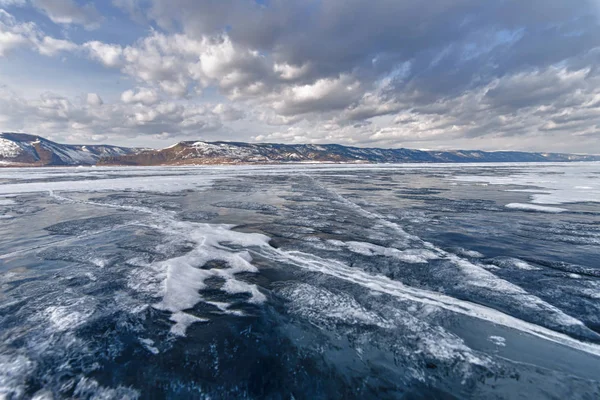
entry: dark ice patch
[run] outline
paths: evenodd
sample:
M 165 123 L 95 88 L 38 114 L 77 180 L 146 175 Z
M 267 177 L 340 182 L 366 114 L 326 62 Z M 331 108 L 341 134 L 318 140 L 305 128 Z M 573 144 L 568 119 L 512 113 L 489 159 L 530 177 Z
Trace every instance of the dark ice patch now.
M 177 214 L 178 218 L 183 221 L 196 222 L 202 222 L 211 220 L 219 216 L 219 214 L 215 212 L 203 211 L 184 211 Z
M 111 215 L 67 221 L 55 224 L 45 228 L 46 230 L 55 234 L 68 235 L 78 235 L 95 231 L 105 230 L 108 228 L 124 224 L 135 220 L 135 216 L 124 214 L 118 215 Z
M 275 206 L 253 202 L 229 201 L 224 201 L 222 202 L 214 203 L 213 206 L 221 208 L 226 208 L 248 210 L 257 211 L 261 213 L 268 214 L 276 214 L 279 209 Z

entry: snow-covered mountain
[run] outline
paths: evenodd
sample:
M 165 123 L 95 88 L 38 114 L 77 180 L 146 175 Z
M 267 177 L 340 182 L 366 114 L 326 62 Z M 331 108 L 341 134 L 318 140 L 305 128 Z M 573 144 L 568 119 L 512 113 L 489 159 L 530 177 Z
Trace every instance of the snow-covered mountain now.
M 18 133 L 0 133 L 0 166 L 42 166 L 95 165 L 101 157 L 117 157 L 134 153 L 138 150 L 128 148 L 105 145 L 71 145 L 59 144 L 41 137 L 33 135 Z
M 303 144 L 295 145 L 262 143 L 258 144 L 235 142 L 182 142 L 161 150 L 149 150 L 123 156 L 102 158 L 98 163 L 108 165 L 166 165 L 259 163 L 312 162 L 394 163 L 461 162 L 546 162 L 579 161 L 600 161 L 600 156 L 550 153 L 536 153 L 505 151 L 495 152 L 471 151 L 426 151 L 403 149 L 358 148 L 333 144 L 321 145 L 309 145 Z
M 380 163 L 493 162 L 556 162 L 579 161 L 600 161 L 600 156 L 553 153 L 539 153 L 504 151 L 495 152 L 473 151 L 426 151 L 407 149 L 358 148 L 334 144 L 318 145 L 297 144 L 293 145 L 262 143 L 187 141 L 160 150 L 144 149 L 135 149 L 104 145 L 66 145 L 56 143 L 38 136 L 18 133 L 1 133 L 0 138 L 0 166 L 47 166 L 70 165 L 169 165 L 271 163 L 306 162 Z

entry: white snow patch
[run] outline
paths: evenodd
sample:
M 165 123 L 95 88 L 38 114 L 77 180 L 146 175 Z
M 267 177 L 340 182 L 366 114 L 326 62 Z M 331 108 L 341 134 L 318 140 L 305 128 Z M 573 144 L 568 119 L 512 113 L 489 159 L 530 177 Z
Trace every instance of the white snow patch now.
M 505 347 L 506 345 L 506 340 L 504 337 L 498 336 L 489 336 L 489 338 L 488 338 L 491 342 L 500 347 Z
M 600 290 L 596 289 L 588 288 L 581 290 L 581 293 L 594 299 L 596 299 L 600 300 Z
M 493 185 L 522 186 L 527 187 L 522 189 L 513 189 L 509 191 L 532 193 L 531 202 L 535 204 L 547 204 L 551 205 L 582 202 L 600 202 L 600 179 L 598 175 L 600 168 L 600 162 L 580 162 L 576 163 L 530 164 L 505 164 L 503 168 L 514 168 L 514 173 L 507 175 L 462 175 L 449 177 L 449 179 L 462 182 L 479 183 L 483 182 Z
M 247 157 L 253 155 L 252 149 L 223 143 L 214 144 L 216 143 L 196 142 L 191 146 L 196 149 L 197 153 L 208 156 L 214 156 L 230 158 L 240 158 Z
M 176 312 L 171 316 L 170 320 L 176 324 L 171 327 L 171 333 L 177 336 L 185 336 L 186 331 L 188 327 L 194 323 L 199 322 L 204 322 L 208 320 L 201 318 L 182 312 Z
M 127 190 L 142 191 L 150 191 L 167 193 L 180 191 L 190 189 L 196 189 L 207 186 L 211 183 L 213 178 L 209 175 L 192 174 L 188 175 L 170 176 L 172 175 L 161 176 L 143 176 L 89 180 L 50 181 L 42 182 L 12 183 L 0 184 L 0 194 L 10 194 L 44 192 L 54 191 L 55 192 L 78 192 L 123 191 Z
M 184 239 L 195 243 L 194 249 L 184 255 L 148 265 L 141 264 L 139 268 L 133 271 L 130 277 L 129 286 L 134 289 L 160 295 L 162 299 L 152 307 L 172 313 L 171 320 L 176 324 L 170 329 L 173 334 L 183 336 L 188 326 L 195 322 L 206 321 L 185 312 L 204 300 L 200 291 L 206 287 L 205 280 L 212 277 L 218 277 L 225 281 L 221 289 L 229 294 L 247 293 L 251 296 L 247 301 L 258 305 L 267 299 L 256 285 L 247 283 L 237 279 L 235 275 L 244 272 L 257 273 L 257 268 L 251 264 L 252 258 L 249 252 L 232 250 L 229 246 L 248 248 L 264 246 L 270 241 L 267 236 L 256 233 L 244 233 L 231 230 L 234 225 L 215 225 L 174 220 L 168 215 L 156 214 L 157 222 L 156 227 L 164 232 L 176 242 Z M 223 312 L 240 315 L 239 311 L 233 310 L 229 311 L 227 306 L 223 304 L 218 307 Z M 221 266 L 208 269 L 205 265 L 212 261 L 218 261 Z
M 458 253 L 459 255 L 473 258 L 484 258 L 485 256 L 481 253 L 474 250 L 470 250 L 462 248 L 461 247 L 458 251 Z
M 84 324 L 93 313 L 93 310 L 88 309 L 82 310 L 78 310 L 75 304 L 74 306 L 51 306 L 46 308 L 45 312 L 48 317 L 57 330 L 62 331 L 72 330 Z
M 26 380 L 28 375 L 34 367 L 34 363 L 27 358 L 21 355 L 6 355 L 0 354 L 0 399 L 23 398 L 26 385 Z
M 0 157 L 10 158 L 14 158 L 21 154 L 23 150 L 18 144 L 8 139 L 0 138 Z
M 513 209 L 542 212 L 551 213 L 559 213 L 568 211 L 567 209 L 563 208 L 544 206 L 533 204 L 514 203 L 510 203 L 505 205 L 506 208 Z
M 412 249 L 401 250 L 394 248 L 381 246 L 366 242 L 349 241 L 344 244 L 352 252 L 368 256 L 379 256 L 392 257 L 407 263 L 426 263 L 430 260 L 440 258 L 439 255 L 432 251 L 427 249 L 420 249 L 416 248 Z
M 154 346 L 154 341 L 150 339 L 144 338 L 139 338 L 140 343 L 150 352 L 153 354 L 159 354 L 159 350 L 155 347 Z
M 510 258 L 506 260 L 511 265 L 517 268 L 524 270 L 541 270 L 541 268 L 533 266 L 525 261 L 515 258 Z

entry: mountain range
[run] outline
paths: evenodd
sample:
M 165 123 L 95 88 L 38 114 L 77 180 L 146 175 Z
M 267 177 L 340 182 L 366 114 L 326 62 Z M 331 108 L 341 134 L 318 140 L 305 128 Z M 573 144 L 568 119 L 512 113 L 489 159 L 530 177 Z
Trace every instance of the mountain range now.
M 130 148 L 106 145 L 73 145 L 59 144 L 39 136 L 20 133 L 0 133 L 0 166 L 64 166 L 117 165 L 143 166 L 166 165 L 241 164 L 259 164 L 305 162 L 372 163 L 427 163 L 512 162 L 558 162 L 581 161 L 600 161 L 600 155 L 582 155 L 576 154 L 503 151 L 489 152 L 474 150 L 434 151 L 413 150 L 404 148 L 392 149 L 350 147 L 336 144 L 280 144 L 262 143 L 185 141 L 160 150 L 140 148 Z

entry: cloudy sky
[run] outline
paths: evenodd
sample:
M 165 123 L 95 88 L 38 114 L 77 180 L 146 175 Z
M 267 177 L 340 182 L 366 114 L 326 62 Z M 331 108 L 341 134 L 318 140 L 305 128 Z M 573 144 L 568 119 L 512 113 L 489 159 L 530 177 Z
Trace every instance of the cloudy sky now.
M 25 131 L 68 143 L 93 142 L 164 147 L 181 140 L 231 140 L 297 143 L 337 143 L 368 147 L 406 147 L 428 149 L 508 149 L 600 153 L 600 0 L 136 0 L 0 0 L 0 131 Z

